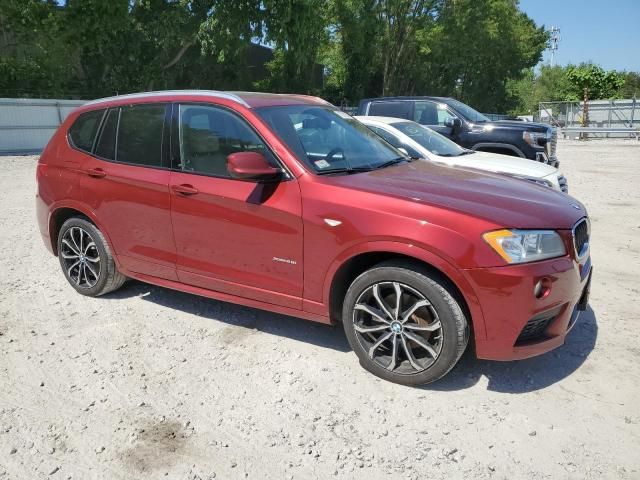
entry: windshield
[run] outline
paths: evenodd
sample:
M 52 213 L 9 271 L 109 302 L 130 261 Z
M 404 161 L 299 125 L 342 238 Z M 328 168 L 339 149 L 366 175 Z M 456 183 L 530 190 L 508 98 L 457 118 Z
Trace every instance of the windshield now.
M 453 99 L 449 99 L 448 104 L 467 120 L 474 123 L 478 123 L 489 122 L 490 120 L 489 118 L 467 105 L 463 103 Z
M 458 156 L 463 154 L 467 151 L 442 135 L 428 128 L 414 122 L 403 121 L 391 123 L 392 126 L 419 144 L 430 152 L 436 155 L 449 157 Z
M 335 171 L 349 171 L 370 170 L 405 160 L 401 152 L 392 147 L 365 126 L 347 114 L 329 107 L 304 105 L 291 105 L 259 108 L 255 111 L 289 147 L 298 157 L 318 173 L 325 173 Z

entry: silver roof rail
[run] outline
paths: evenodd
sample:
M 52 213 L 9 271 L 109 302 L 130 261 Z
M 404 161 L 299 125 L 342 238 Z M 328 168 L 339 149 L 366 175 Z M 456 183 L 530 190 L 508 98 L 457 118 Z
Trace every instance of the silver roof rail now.
M 152 97 L 169 95 L 188 96 L 193 95 L 208 96 L 216 98 L 221 98 L 237 102 L 250 109 L 250 107 L 243 99 L 235 94 L 221 91 L 205 90 L 167 90 L 165 91 L 158 91 L 134 93 L 109 97 L 93 100 L 84 104 L 85 105 L 94 105 L 113 100 L 118 100 L 139 99 Z

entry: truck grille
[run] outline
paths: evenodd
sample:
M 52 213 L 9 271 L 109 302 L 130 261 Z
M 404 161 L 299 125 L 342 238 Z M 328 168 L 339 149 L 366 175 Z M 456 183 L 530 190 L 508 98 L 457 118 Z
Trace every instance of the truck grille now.
M 582 258 L 588 249 L 590 232 L 589 223 L 586 218 L 580 221 L 574 226 L 573 231 L 573 238 L 575 251 L 578 258 Z
M 553 128 L 552 132 L 552 136 L 550 144 L 549 156 L 550 158 L 555 157 L 556 153 L 557 141 L 557 129 Z
M 568 193 L 568 183 L 565 176 L 563 175 L 559 175 L 558 178 L 559 185 L 562 192 L 567 193 Z

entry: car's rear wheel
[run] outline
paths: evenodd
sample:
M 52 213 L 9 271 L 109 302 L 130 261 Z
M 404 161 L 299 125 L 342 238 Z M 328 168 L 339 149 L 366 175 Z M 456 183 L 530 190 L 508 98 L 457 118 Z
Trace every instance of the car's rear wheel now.
M 469 332 L 467 320 L 460 305 L 449 291 L 445 281 L 409 262 L 384 262 L 365 272 L 355 279 L 347 292 L 343 308 L 343 324 L 350 344 L 365 369 L 386 380 L 405 385 L 416 385 L 429 383 L 439 379 L 453 368 L 463 353 L 468 342 Z
M 80 293 L 87 296 L 98 296 L 119 289 L 126 279 L 117 269 L 108 245 L 102 233 L 90 222 L 82 218 L 71 218 L 64 222 L 59 232 L 58 239 L 58 256 L 64 275 L 73 288 Z

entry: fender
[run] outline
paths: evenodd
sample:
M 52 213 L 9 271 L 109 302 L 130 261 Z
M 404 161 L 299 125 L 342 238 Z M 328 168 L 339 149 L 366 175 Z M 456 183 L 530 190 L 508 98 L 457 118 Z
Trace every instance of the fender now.
M 478 150 L 484 148 L 501 148 L 512 151 L 519 157 L 526 158 L 526 157 L 522 151 L 516 147 L 510 144 L 498 143 L 486 142 L 482 142 L 476 144 L 471 147 L 472 150 Z
M 323 288 L 323 302 L 325 307 L 329 308 L 331 284 L 338 269 L 348 260 L 362 253 L 378 252 L 395 253 L 416 259 L 432 266 L 440 271 L 451 280 L 462 294 L 469 308 L 475 332 L 476 338 L 484 339 L 486 334 L 484 318 L 479 301 L 472 287 L 460 271 L 451 263 L 437 254 L 414 244 L 404 243 L 393 241 L 374 241 L 360 243 L 350 247 L 339 254 L 329 268 L 325 277 Z
M 48 220 L 49 236 L 54 254 L 57 256 L 57 246 L 54 242 L 53 238 L 54 216 L 57 211 L 64 208 L 68 208 L 76 210 L 80 212 L 91 220 L 98 228 L 105 238 L 110 249 L 113 254 L 112 256 L 120 272 L 122 267 L 118 259 L 117 252 L 114 250 L 112 242 L 107 231 L 98 219 L 93 210 L 84 203 L 70 199 L 60 200 L 62 201 L 53 202 L 49 207 L 50 212 Z

